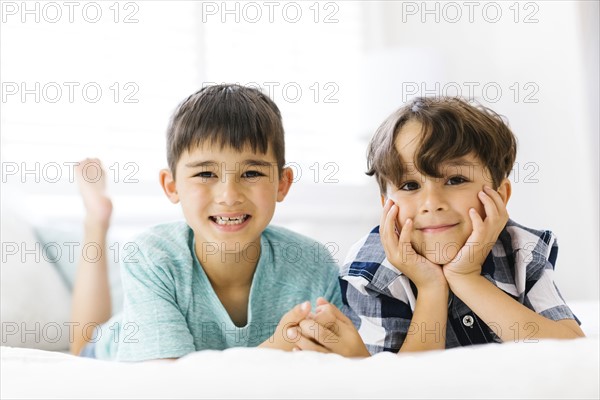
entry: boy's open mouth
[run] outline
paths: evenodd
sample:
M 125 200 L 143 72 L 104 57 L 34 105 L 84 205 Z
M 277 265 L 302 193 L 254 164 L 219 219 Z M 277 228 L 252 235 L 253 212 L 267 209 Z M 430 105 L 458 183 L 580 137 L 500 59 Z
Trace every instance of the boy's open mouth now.
M 247 219 L 251 218 L 251 216 L 247 214 L 240 214 L 242 215 L 226 217 L 227 216 L 210 216 L 209 219 L 210 219 L 214 222 L 219 225 L 238 225 L 244 223 Z

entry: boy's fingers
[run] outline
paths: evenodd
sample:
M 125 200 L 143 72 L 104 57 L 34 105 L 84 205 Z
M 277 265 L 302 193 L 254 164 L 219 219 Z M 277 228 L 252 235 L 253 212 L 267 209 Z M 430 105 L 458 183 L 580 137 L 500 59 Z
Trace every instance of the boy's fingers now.
M 331 311 L 328 306 L 320 306 L 322 307 L 313 318 L 310 318 L 314 321 L 315 321 L 321 325 L 326 326 L 329 324 L 335 323 L 336 322 L 336 318 Z
M 484 226 L 484 222 L 483 220 L 477 211 L 473 208 L 472 207 L 469 211 L 469 215 L 472 223 L 474 233 L 475 232 L 480 232 L 483 230 Z
M 301 335 L 304 337 L 309 338 L 317 342 L 323 346 L 327 347 L 329 342 L 330 343 L 339 341 L 335 333 L 330 330 L 326 327 L 320 324 L 315 321 L 307 320 L 302 320 L 299 324 L 301 331 Z
M 506 206 L 502 198 L 498 192 L 487 186 L 484 186 L 484 193 L 487 194 L 494 203 L 499 214 L 501 215 L 508 214 L 506 210 Z
M 339 322 L 346 323 L 347 321 L 351 323 L 351 321 L 334 305 L 330 303 L 322 297 L 318 297 L 317 300 L 316 314 L 310 313 L 307 318 L 313 320 L 322 325 L 326 327 L 330 327 L 327 325 L 333 324 Z
M 317 300 L 317 306 L 323 305 L 330 304 L 326 299 L 322 297 L 318 297 Z
M 413 231 L 413 222 L 410 218 L 405 221 L 404 225 L 401 230 L 399 240 L 401 245 L 403 245 L 407 243 L 410 244 L 410 238 Z
M 304 319 L 309 313 L 311 308 L 309 300 L 295 306 L 282 317 L 281 322 L 283 324 L 296 324 L 300 321 Z
M 491 218 L 489 217 L 495 218 L 495 217 L 498 213 L 498 211 L 492 199 L 483 191 L 482 191 L 480 192 L 479 193 L 479 198 L 484 207 L 485 212 L 486 214 L 486 218 Z
M 329 303 L 319 306 L 318 310 L 317 317 L 321 314 L 320 310 L 325 313 L 325 312 L 331 315 L 330 320 L 325 321 L 324 325 L 329 322 L 335 322 L 335 320 L 338 320 L 348 325 L 348 324 L 353 326 L 352 322 L 341 310 L 331 303 Z M 322 323 L 318 319 L 317 322 Z
M 380 236 L 385 228 L 385 223 L 386 217 L 389 212 L 392 202 L 388 199 L 387 199 L 382 211 L 382 213 L 380 219 Z
M 386 241 L 388 246 L 393 244 L 397 245 L 398 239 L 395 232 L 395 222 L 397 214 L 398 209 L 395 205 L 390 208 L 385 218 L 383 236 L 380 231 L 380 235 Z
M 479 193 L 480 200 L 484 206 L 484 208 L 486 215 L 486 220 L 490 220 L 492 222 L 509 218 L 505 207 L 499 194 L 491 189 L 487 188 L 483 188 L 485 189 Z
M 309 351 L 313 351 L 325 353 L 330 353 L 331 351 L 325 347 L 320 344 L 314 342 L 310 339 L 301 335 L 300 336 L 296 342 L 295 341 L 295 346 L 299 348 L 300 350 Z
M 297 326 L 293 326 L 283 330 L 283 337 L 286 342 L 294 344 L 298 342 L 298 341 L 302 335 L 301 333 L 301 329 Z
M 386 233 L 387 229 L 386 224 L 387 215 L 389 214 L 389 209 L 388 211 L 386 206 L 384 209 L 381 217 L 379 229 L 380 239 L 385 248 L 386 237 Z

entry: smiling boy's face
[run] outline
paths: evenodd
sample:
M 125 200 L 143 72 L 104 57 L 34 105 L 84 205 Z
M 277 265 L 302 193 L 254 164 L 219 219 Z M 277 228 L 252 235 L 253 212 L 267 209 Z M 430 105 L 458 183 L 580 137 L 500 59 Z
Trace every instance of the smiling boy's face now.
M 276 159 L 271 149 L 265 154 L 256 153 L 247 148 L 241 152 L 226 146 L 222 150 L 219 145 L 204 144 L 182 154 L 177 164 L 176 181 L 164 183 L 165 191 L 173 203 L 181 202 L 182 209 L 187 222 L 194 232 L 197 252 L 209 248 L 203 246 L 216 246 L 219 250 L 234 253 L 248 250 L 252 245 L 254 253 L 260 248 L 260 236 L 273 217 L 276 203 L 284 200 L 293 179 L 290 169 L 284 169 L 283 180 L 279 176 Z M 210 247 L 211 252 L 215 247 Z
M 415 224 L 411 239 L 411 243 L 417 252 L 435 264 L 444 265 L 451 261 L 466 242 L 473 229 L 468 209 L 473 208 L 485 219 L 484 207 L 477 195 L 485 185 L 493 187 L 490 176 L 482 162 L 474 155 L 468 155 L 441 165 L 442 179 L 424 175 L 415 168 L 415 156 L 421 136 L 421 124 L 415 121 L 408 121 L 401 129 L 396 138 L 395 147 L 401 158 L 405 171 L 400 188 L 388 181 L 388 196 L 399 208 L 399 226 L 403 226 L 407 218 L 411 218 Z M 505 179 L 498 189 L 506 204 L 510 191 L 510 182 Z

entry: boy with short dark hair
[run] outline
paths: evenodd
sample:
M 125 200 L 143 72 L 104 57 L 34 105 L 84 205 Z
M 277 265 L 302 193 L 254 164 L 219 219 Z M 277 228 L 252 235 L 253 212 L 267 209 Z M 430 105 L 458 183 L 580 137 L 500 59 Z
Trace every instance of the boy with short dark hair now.
M 174 203 L 181 203 L 185 221 L 156 226 L 136 239 L 137 252 L 123 260 L 122 277 L 125 296 L 123 313 L 115 316 L 96 331 L 96 338 L 86 345 L 79 334 L 71 351 L 98 358 L 131 361 L 176 358 L 201 349 L 223 349 L 236 346 L 254 346 L 291 350 L 294 344 L 286 335 L 286 328 L 294 326 L 310 312 L 310 304 L 320 295 L 341 306 L 337 267 L 326 248 L 303 236 L 282 228 L 269 226 L 276 204 L 285 198 L 293 180 L 292 170 L 284 166 L 284 132 L 278 108 L 269 98 L 258 90 L 237 85 L 217 85 L 204 88 L 185 99 L 174 113 L 167 134 L 168 169 L 160 171 L 160 181 L 166 195 Z M 88 304 L 86 294 L 94 282 L 92 268 L 82 259 L 77 279 L 73 318 L 76 323 L 101 323 L 107 320 L 89 312 L 92 307 L 78 309 L 77 304 Z M 102 201 L 101 190 L 90 189 L 91 182 L 79 180 L 87 210 L 96 214 L 92 205 Z M 99 234 L 91 232 L 85 239 L 93 241 Z
M 352 248 L 341 271 L 342 294 L 345 316 L 322 298 L 316 312 L 298 326 L 302 336 L 297 342 L 297 348 L 336 352 L 351 356 L 364 356 L 382 351 L 418 351 L 503 341 L 529 341 L 544 338 L 574 338 L 584 336 L 575 317 L 560 294 L 553 278 L 558 246 L 553 233 L 526 228 L 509 219 L 506 206 L 511 194 L 509 175 L 516 157 L 516 139 L 500 116 L 487 108 L 474 106 L 458 98 L 417 98 L 388 117 L 373 136 L 368 149 L 368 174 L 377 177 L 384 207 L 380 224 Z

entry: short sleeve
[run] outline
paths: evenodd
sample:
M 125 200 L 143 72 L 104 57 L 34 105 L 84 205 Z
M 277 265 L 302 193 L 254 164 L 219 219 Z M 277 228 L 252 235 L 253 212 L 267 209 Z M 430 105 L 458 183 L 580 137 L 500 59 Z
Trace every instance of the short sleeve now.
M 327 277 L 327 281 L 328 285 L 323 296 L 328 302 L 334 305 L 341 310 L 343 306 L 337 264 L 330 255 L 329 258 L 325 257 L 324 264 L 328 269 Z
M 543 252 L 535 250 L 531 253 L 534 261 L 528 265 L 526 284 L 527 291 L 526 295 L 525 304 L 541 315 L 552 320 L 574 319 L 581 324 L 566 303 L 559 290 L 554 279 L 554 271 L 556 263 L 558 251 L 558 245 L 557 240 L 553 233 L 546 231 L 544 236 L 540 239 L 544 241 L 548 241 L 548 245 Z M 544 267 L 540 268 L 530 268 L 536 264 Z
M 177 296 L 175 282 L 169 268 L 163 263 L 149 261 L 153 258 L 147 253 L 139 251 L 122 262 L 122 280 L 125 295 L 121 330 L 123 334 L 119 339 L 116 361 L 139 361 L 164 358 L 177 358 L 195 351 L 194 341 L 186 320 L 176 300 Z

